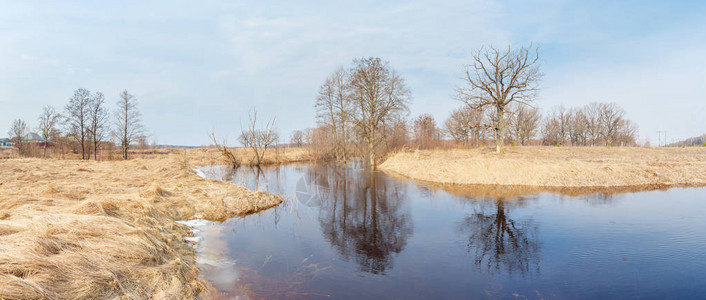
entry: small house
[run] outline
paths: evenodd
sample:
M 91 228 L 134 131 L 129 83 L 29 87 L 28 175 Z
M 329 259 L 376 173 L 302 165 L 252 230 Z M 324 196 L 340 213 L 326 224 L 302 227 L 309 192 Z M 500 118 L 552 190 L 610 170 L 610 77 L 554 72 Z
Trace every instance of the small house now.
M 0 146 L 7 147 L 13 146 L 12 145 L 12 143 L 10 139 L 6 138 L 0 138 Z
M 30 132 L 24 136 L 23 139 L 23 143 L 32 144 L 44 145 L 46 141 L 38 134 L 34 132 Z

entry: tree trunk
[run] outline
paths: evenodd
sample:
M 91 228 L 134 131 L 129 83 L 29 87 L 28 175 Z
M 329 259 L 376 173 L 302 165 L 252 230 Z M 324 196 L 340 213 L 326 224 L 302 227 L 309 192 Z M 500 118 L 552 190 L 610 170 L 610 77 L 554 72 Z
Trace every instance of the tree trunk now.
M 498 108 L 497 111 L 497 117 L 498 121 L 496 133 L 496 152 L 500 154 L 503 150 L 504 144 L 504 136 L 505 126 L 504 113 L 503 109 Z
M 377 169 L 376 168 L 375 151 L 375 144 L 374 146 L 375 140 L 375 129 L 371 127 L 370 136 L 368 139 L 368 145 L 370 169 L 373 170 Z

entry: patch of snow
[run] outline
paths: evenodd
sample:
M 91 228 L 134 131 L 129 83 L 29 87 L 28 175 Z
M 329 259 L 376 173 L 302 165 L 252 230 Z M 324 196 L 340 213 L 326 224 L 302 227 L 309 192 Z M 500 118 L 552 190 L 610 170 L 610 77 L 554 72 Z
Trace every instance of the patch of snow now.
M 198 176 L 203 177 L 201 178 L 206 178 L 206 174 L 201 170 L 197 168 L 194 168 L 194 170 Z

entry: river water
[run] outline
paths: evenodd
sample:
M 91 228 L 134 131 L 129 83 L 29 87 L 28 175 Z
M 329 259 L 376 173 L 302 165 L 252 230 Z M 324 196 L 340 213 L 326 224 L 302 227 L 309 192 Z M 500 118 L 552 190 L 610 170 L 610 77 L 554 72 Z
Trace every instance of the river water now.
M 224 167 L 205 167 L 200 169 L 205 176 L 282 195 L 286 201 L 281 205 L 258 214 L 217 223 L 204 222 L 194 227 L 200 241 L 197 251 L 203 275 L 225 298 L 380 299 L 466 299 L 489 298 L 514 299 L 600 299 L 663 298 L 686 299 L 706 298 L 706 188 L 686 188 L 607 195 L 593 194 L 572 197 L 552 194 L 491 197 L 456 189 L 439 187 L 386 175 L 382 172 L 371 173 L 355 165 L 342 168 L 321 164 L 298 164 L 263 168 L 259 171 L 243 168 L 233 172 Z

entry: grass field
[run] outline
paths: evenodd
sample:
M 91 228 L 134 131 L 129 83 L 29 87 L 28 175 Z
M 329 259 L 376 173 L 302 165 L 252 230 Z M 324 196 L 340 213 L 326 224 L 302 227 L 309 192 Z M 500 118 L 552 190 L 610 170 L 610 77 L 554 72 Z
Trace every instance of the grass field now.
M 199 278 L 192 247 L 184 239 L 191 229 L 174 221 L 198 218 L 218 220 L 259 211 L 279 204 L 282 200 L 276 196 L 218 181 L 199 178 L 192 169 L 196 165 L 223 163 L 210 149 L 175 149 L 133 154 L 138 158 L 127 161 L 94 161 L 18 158 L 0 159 L 0 299 L 72 298 L 103 298 L 162 299 L 193 298 L 207 289 L 207 283 Z M 284 162 L 288 159 L 298 159 L 296 150 L 271 156 L 269 163 Z
M 405 151 L 393 154 L 380 166 L 382 170 L 414 179 L 444 184 L 467 185 L 491 185 L 541 187 L 554 189 L 579 188 L 613 188 L 624 187 L 634 189 L 640 187 L 648 188 L 678 186 L 706 186 L 706 147 L 678 148 L 596 147 L 509 147 L 505 154 L 498 154 L 489 148 L 470 149 Z

